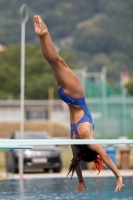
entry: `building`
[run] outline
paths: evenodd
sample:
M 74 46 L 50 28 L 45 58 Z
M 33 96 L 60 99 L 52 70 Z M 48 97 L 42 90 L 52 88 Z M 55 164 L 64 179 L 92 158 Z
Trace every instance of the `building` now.
M 69 114 L 67 106 L 65 103 L 60 100 L 30 100 L 25 100 L 24 108 L 24 112 L 25 130 L 30 130 L 30 131 L 34 130 L 41 131 L 47 130 L 52 136 L 63 136 L 67 134 L 68 134 L 69 124 Z M 21 114 L 20 109 L 20 101 L 18 100 L 1 100 L 0 103 L 0 137 L 9 137 L 11 132 L 19 131 L 20 129 L 20 118 Z

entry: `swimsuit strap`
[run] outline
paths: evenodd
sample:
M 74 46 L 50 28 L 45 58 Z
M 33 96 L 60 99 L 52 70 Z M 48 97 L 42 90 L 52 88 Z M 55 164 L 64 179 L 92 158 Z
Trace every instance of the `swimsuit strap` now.
M 62 87 L 58 89 L 58 93 L 61 99 L 68 104 L 78 105 L 83 108 L 83 106 L 84 108 L 86 104 L 85 101 L 84 97 L 78 98 L 71 97 L 64 92 L 63 87 Z
M 78 136 L 78 139 L 81 139 L 77 129 L 77 125 L 75 124 L 71 124 L 71 139 L 72 137 L 72 132 L 75 131 L 77 136 Z

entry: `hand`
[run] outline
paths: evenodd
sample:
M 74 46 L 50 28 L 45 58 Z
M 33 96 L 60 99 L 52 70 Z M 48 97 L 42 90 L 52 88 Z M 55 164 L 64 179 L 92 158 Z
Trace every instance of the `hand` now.
M 79 195 L 83 192 L 81 191 L 85 188 L 86 190 L 87 188 L 84 182 L 80 182 L 82 183 L 78 183 L 77 190 L 75 191 L 77 191 Z
M 122 182 L 122 177 L 120 175 L 117 179 L 117 181 L 115 191 L 116 192 L 122 188 L 124 186 L 125 186 Z

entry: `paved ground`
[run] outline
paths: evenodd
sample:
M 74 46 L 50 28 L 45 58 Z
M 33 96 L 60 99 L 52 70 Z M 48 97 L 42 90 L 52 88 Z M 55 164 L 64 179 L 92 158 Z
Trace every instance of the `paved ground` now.
M 62 172 L 60 173 L 25 173 L 23 176 L 24 179 L 31 178 L 63 178 L 67 176 L 67 172 L 69 171 L 65 170 L 62 170 Z M 91 172 L 88 170 L 84 170 L 83 172 L 83 176 L 86 177 L 100 177 L 113 176 L 115 175 L 111 172 L 113 171 L 107 170 L 102 170 L 99 175 L 97 175 L 98 171 Z M 5 172 L 1 172 L 3 173 L 0 173 L 0 177 L 1 181 L 3 179 L 19 179 L 21 176 L 18 174 L 6 174 Z M 123 177 L 126 176 L 133 176 L 133 170 L 119 170 L 121 174 Z M 73 176 L 76 177 L 76 174 Z

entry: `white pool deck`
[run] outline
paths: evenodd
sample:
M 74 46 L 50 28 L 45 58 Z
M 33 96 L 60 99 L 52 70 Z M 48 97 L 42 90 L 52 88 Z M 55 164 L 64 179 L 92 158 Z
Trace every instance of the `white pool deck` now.
M 63 170 L 59 173 L 24 173 L 23 176 L 21 176 L 18 174 L 8 174 L 5 172 L 1 172 L 0 175 L 0 180 L 7 179 L 24 179 L 41 178 L 66 178 L 67 176 L 68 171 L 67 170 Z M 101 170 L 100 174 L 98 174 L 98 171 L 94 171 L 84 170 L 81 172 L 83 173 L 83 177 L 115 177 L 115 176 L 112 172 L 111 170 Z M 128 169 L 126 170 L 119 170 L 122 177 L 129 177 L 127 176 L 133 177 L 133 169 Z M 73 177 L 77 177 L 77 176 L 75 173 Z

